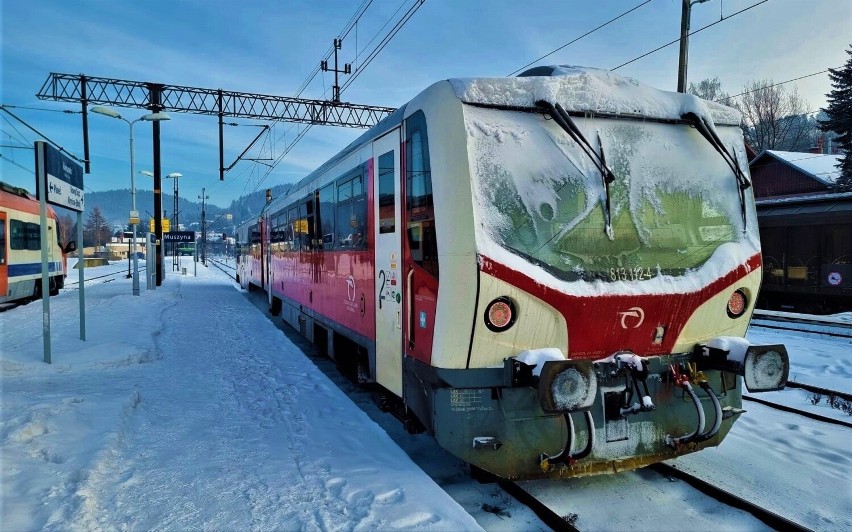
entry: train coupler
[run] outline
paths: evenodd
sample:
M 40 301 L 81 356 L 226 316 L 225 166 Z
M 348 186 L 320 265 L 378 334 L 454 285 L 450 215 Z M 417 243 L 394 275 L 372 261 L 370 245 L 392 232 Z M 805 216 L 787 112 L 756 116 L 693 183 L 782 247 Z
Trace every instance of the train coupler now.
M 606 406 L 608 419 L 617 419 L 641 412 L 650 412 L 656 409 L 647 386 L 647 379 L 649 375 L 648 364 L 646 360 L 629 351 L 621 351 L 613 354 L 612 361 L 616 367 L 610 372 L 610 377 L 617 377 L 623 375 L 625 379 L 625 388 L 621 393 L 615 392 L 608 392 L 605 396 L 607 400 Z M 641 403 L 634 400 L 634 396 L 640 398 Z

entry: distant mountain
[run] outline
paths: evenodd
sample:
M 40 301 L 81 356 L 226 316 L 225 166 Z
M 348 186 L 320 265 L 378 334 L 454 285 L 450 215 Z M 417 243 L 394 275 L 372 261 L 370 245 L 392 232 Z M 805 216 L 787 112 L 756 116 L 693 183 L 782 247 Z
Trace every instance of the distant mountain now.
M 237 226 L 259 214 L 266 202 L 264 189 L 232 201 L 226 209 L 206 202 L 206 220 L 208 229 L 217 228 L 230 233 L 231 225 Z M 125 227 L 128 221 L 131 204 L 130 189 L 122 189 L 99 192 L 86 191 L 85 198 L 86 210 L 83 214 L 84 222 L 94 207 L 98 207 L 110 227 Z M 179 196 L 178 217 L 181 225 L 200 230 L 202 205 L 200 201 L 193 201 Z M 154 196 L 152 191 L 136 190 L 136 204 L 142 224 L 147 224 L 153 213 Z M 171 219 L 173 215 L 174 195 L 163 193 L 161 196 L 163 209 L 166 217 Z M 276 185 L 272 189 L 273 198 L 286 193 L 293 185 Z M 76 213 L 59 208 L 60 215 L 68 213 L 76 220 Z M 226 222 L 225 214 L 232 214 L 232 222 Z

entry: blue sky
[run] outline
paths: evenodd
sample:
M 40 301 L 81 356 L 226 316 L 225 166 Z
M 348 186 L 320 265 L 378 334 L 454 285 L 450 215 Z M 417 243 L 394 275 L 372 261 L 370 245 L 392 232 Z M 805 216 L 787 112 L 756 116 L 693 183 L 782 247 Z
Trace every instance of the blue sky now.
M 285 1 L 151 0 L 144 2 L 93 0 L 4 0 L 0 9 L 0 40 L 2 44 L 0 102 L 36 129 L 82 159 L 81 115 L 54 111 L 78 110 L 80 105 L 38 100 L 35 96 L 51 72 L 56 72 L 293 97 L 364 0 Z M 437 80 L 455 77 L 504 76 L 635 6 L 643 0 L 490 0 L 428 0 L 342 95 L 344 102 L 397 107 Z M 845 64 L 852 33 L 852 0 L 770 0 L 690 37 L 689 81 L 718 76 L 725 91 L 738 94 L 746 83 L 757 78 L 783 81 Z M 212 203 L 224 206 L 243 194 L 300 179 L 358 136 L 361 130 L 315 126 L 270 173 L 264 165 L 242 161 L 220 182 L 218 178 L 218 130 L 216 117 L 171 113 L 171 120 L 162 124 L 162 172 L 181 172 L 180 196 L 193 199 L 205 187 Z M 581 64 L 610 69 L 679 37 L 681 0 L 653 0 L 624 17 L 536 64 Z M 88 191 L 130 188 L 128 127 L 125 123 L 97 115 L 89 115 L 91 172 L 83 177 Z M 37 135 L 7 115 L 0 112 L 0 167 L 3 181 L 34 190 L 33 151 L 7 146 L 31 146 Z M 402 5 L 404 12 L 413 0 L 373 0 L 356 28 L 345 40 L 339 57 L 356 67 L 370 48 L 369 41 Z M 676 44 L 616 71 L 661 89 L 676 90 L 678 49 Z M 762 0 L 710 0 L 691 9 L 694 30 Z M 225 129 L 225 164 L 229 165 L 257 134 L 256 121 L 237 120 L 240 126 Z M 813 111 L 823 106 L 830 84 L 826 73 L 794 83 Z M 142 121 L 134 127 L 136 171 L 151 169 L 151 127 Z M 248 156 L 277 156 L 299 131 L 287 123 L 274 126 L 271 143 L 250 152 Z M 333 82 L 331 74 L 318 75 L 301 96 L 320 99 Z M 115 108 L 130 120 L 146 114 L 144 110 Z M 136 188 L 150 190 L 150 178 L 136 174 Z

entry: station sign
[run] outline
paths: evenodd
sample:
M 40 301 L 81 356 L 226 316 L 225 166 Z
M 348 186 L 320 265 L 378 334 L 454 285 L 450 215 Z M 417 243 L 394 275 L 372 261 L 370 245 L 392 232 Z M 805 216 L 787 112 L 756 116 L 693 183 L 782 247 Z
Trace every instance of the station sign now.
M 129 214 L 129 224 L 133 225 L 135 224 L 139 224 L 140 220 L 139 219 L 139 211 L 137 210 L 131 210 Z
M 42 175 L 37 175 L 36 182 L 36 197 L 41 198 L 42 190 L 46 191 L 45 199 L 47 203 L 79 212 L 84 212 L 83 168 L 71 158 L 65 155 L 53 146 L 43 141 L 36 141 L 34 145 L 36 156 L 36 169 Z
M 190 243 L 195 242 L 195 231 L 175 231 L 173 232 L 164 233 L 163 238 L 163 242 L 188 242 Z

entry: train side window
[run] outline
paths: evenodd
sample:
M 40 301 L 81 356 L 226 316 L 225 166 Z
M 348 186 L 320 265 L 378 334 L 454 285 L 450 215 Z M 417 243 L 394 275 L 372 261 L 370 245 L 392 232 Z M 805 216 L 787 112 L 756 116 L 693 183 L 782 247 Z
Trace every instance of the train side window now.
M 12 219 L 10 222 L 10 246 L 12 250 L 40 250 L 40 229 L 39 224 L 25 222 Z
M 396 203 L 394 175 L 394 153 L 392 151 L 380 156 L 378 160 L 378 193 L 379 215 L 379 232 L 382 234 L 395 232 L 395 207 Z
M 364 249 L 366 245 L 366 201 L 363 184 L 364 171 L 362 166 L 355 174 L 351 174 L 338 181 L 338 198 L 336 216 L 336 225 L 337 249 Z
M 307 251 L 314 249 L 315 240 L 314 217 L 314 197 L 312 193 L 299 204 L 299 230 L 301 234 L 301 249 Z
M 40 250 L 41 246 L 40 241 L 41 234 L 40 233 L 40 225 L 35 223 L 26 223 L 27 241 L 27 249 L 30 250 L 36 251 Z
M 10 246 L 12 250 L 19 250 L 26 249 L 26 234 L 24 228 L 24 222 L 12 219 L 10 222 Z
M 334 193 L 334 184 L 329 184 L 319 190 L 318 224 L 322 240 L 322 247 L 325 251 L 334 249 L 334 233 L 335 223 L 334 212 L 335 208 Z
M 6 264 L 6 232 L 5 219 L 0 220 L 0 265 Z
M 281 213 L 279 212 L 270 217 L 271 223 L 270 240 L 271 244 L 271 249 L 277 252 L 280 248 L 280 242 L 282 242 L 282 226 Z
M 292 235 L 290 249 L 293 251 L 297 251 L 300 249 L 301 241 L 300 225 L 298 211 L 297 207 L 294 206 L 289 209 L 289 219 L 290 231 Z
M 281 247 L 282 251 L 288 251 L 292 250 L 292 227 L 288 218 L 288 210 L 284 209 L 281 213 L 280 218 L 281 228 L 280 226 L 281 236 Z
M 407 156 L 408 166 L 406 170 L 406 208 L 408 224 L 407 229 L 407 241 L 414 261 L 437 279 L 439 275 L 437 243 L 431 173 L 425 117 L 421 110 L 407 119 Z

